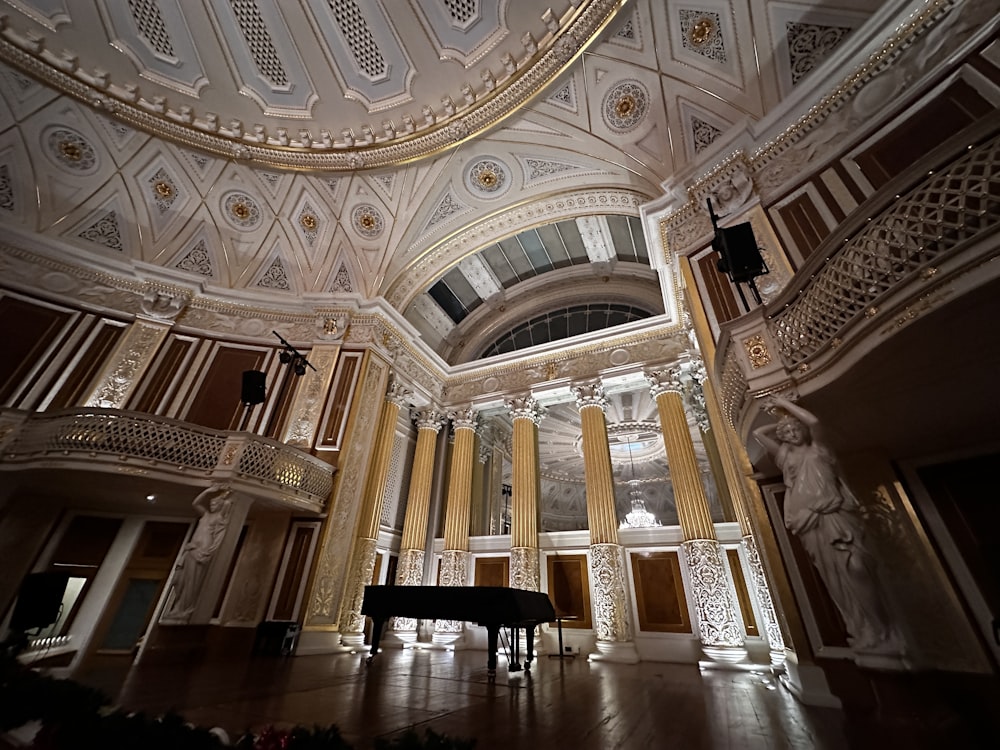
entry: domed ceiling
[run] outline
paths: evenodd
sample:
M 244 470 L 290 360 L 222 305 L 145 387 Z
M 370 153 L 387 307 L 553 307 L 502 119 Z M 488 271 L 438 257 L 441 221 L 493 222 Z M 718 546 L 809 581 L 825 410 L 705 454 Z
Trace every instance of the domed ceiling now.
M 375 306 L 405 321 L 445 367 L 583 330 L 649 316 L 680 325 L 670 267 L 653 250 L 657 231 L 640 220 L 640 206 L 673 193 L 683 203 L 682 185 L 736 149 L 743 134 L 809 108 L 820 96 L 810 87 L 824 65 L 891 32 L 889 21 L 906 3 L 851 0 L 831 4 L 788 0 L 551 0 L 282 0 L 6 0 L 0 28 L 0 266 L 5 284 L 76 297 L 98 308 L 114 302 L 88 295 L 59 264 L 182 287 L 223 303 L 294 312 Z M 580 528 L 583 496 L 575 407 L 562 403 L 541 425 L 548 529 Z M 647 394 L 613 394 L 608 420 L 617 445 L 637 446 L 655 418 Z M 650 508 L 667 524 L 672 511 L 663 455 L 654 439 L 633 460 Z M 236 336 L 262 336 L 267 327 L 227 331 Z M 621 490 L 626 459 L 616 453 Z M 12 262 L 17 255 L 46 262 Z
M 833 9 L 816 2 L 562 0 L 541 5 L 529 0 L 302 0 L 270 4 L 249 0 L 7 0 L 0 44 L 0 214 L 10 244 L 181 285 L 221 300 L 294 309 L 376 301 L 396 309 L 446 362 L 468 362 L 508 332 L 552 311 L 637 298 L 643 311 L 679 321 L 667 268 L 658 273 L 618 239 L 622 225 L 636 235 L 640 205 L 664 194 L 665 186 L 719 160 L 741 130 L 782 111 L 782 102 L 808 87 L 809 76 L 876 11 L 870 2 L 846 0 Z M 574 225 L 583 241 L 565 250 L 579 259 L 510 283 L 489 249 L 530 231 L 549 236 Z M 449 288 L 464 288 L 468 318 L 457 323 L 431 291 L 450 273 Z

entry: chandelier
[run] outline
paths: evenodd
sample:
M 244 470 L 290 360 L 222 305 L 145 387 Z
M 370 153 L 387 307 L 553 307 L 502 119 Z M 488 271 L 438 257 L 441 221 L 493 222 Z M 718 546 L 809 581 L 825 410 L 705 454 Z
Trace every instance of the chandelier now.
M 626 515 L 624 520 L 620 525 L 620 529 L 631 528 L 649 528 L 662 526 L 656 518 L 646 507 L 641 488 L 641 483 L 635 477 L 634 463 L 632 453 L 632 442 L 639 435 L 630 435 L 619 438 L 627 441 L 632 479 L 628 483 L 631 509 Z

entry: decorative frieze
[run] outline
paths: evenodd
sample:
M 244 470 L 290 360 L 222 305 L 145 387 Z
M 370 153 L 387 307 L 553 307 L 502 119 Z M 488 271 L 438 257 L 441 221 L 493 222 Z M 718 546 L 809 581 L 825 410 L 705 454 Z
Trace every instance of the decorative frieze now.
M 530 591 L 538 591 L 540 584 L 539 561 L 539 549 L 535 547 L 512 547 L 510 551 L 510 587 Z

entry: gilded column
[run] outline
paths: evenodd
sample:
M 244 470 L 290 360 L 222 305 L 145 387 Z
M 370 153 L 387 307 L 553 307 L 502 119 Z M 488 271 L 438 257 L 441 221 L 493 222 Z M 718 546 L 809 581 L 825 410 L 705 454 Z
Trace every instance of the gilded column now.
M 454 436 L 444 526 L 444 548 L 441 562 L 440 586 L 467 586 L 469 563 L 469 532 L 471 513 L 473 474 L 476 457 L 476 429 L 478 414 L 474 409 L 470 408 L 448 414 L 453 426 Z M 449 644 L 454 642 L 462 635 L 463 625 L 462 621 L 436 620 L 433 641 L 439 644 Z
M 680 524 L 685 540 L 682 545 L 690 576 L 699 623 L 699 634 L 703 652 L 714 661 L 733 663 L 746 659 L 746 652 L 735 603 L 721 548 L 716 538 L 708 503 L 704 490 L 683 403 L 684 386 L 680 381 L 678 367 L 645 373 L 658 410 Z
M 400 547 L 397 574 L 397 585 L 421 585 L 423 581 L 426 536 L 434 472 L 434 462 L 438 434 L 444 423 L 444 414 L 433 408 L 416 412 L 417 438 Z M 417 635 L 415 618 L 401 618 L 393 619 L 392 629 L 397 638 L 406 642 L 415 642 Z
M 538 441 L 538 426 L 546 411 L 532 395 L 507 400 L 506 404 L 513 421 L 512 450 L 511 547 L 510 556 L 510 587 L 538 592 L 540 583 L 537 520 L 538 516 L 540 489 L 540 475 Z
M 607 403 L 603 387 L 599 382 L 573 386 L 581 421 L 588 522 L 590 537 L 589 557 L 593 590 L 593 609 L 597 652 L 589 656 L 590 660 L 603 660 L 637 664 L 639 658 L 633 642 L 633 630 L 629 602 L 624 548 L 619 543 L 613 476 L 605 414 Z
M 375 567 L 377 540 L 384 496 L 388 482 L 393 452 L 396 425 L 400 409 L 412 393 L 396 382 L 390 386 L 381 408 L 369 470 L 364 488 L 362 504 L 350 567 L 348 585 L 341 613 L 341 639 L 344 646 L 355 647 L 363 646 L 365 617 L 361 613 L 365 586 L 372 582 Z
M 478 459 L 473 467 L 470 536 L 481 536 L 487 533 L 488 525 L 487 519 L 486 486 L 487 468 L 492 448 L 484 443 L 482 435 L 477 433 L 475 452 Z

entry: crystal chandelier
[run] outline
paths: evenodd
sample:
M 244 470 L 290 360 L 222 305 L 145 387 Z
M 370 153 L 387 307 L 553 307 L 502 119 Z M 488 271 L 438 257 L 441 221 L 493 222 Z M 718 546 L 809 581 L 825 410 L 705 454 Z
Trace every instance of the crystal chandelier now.
M 641 484 L 635 477 L 635 473 L 631 447 L 634 436 L 626 436 L 632 479 L 628 482 L 631 510 L 626 515 L 620 526 L 621 529 L 630 528 L 649 528 L 662 526 L 656 518 L 646 507 L 641 488 Z

